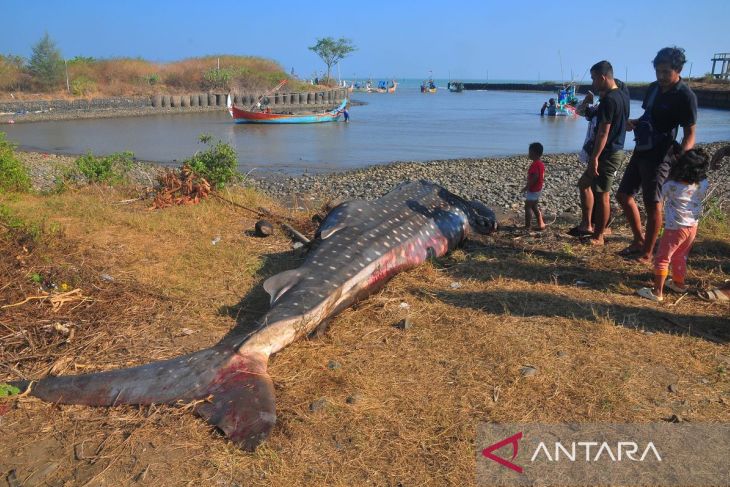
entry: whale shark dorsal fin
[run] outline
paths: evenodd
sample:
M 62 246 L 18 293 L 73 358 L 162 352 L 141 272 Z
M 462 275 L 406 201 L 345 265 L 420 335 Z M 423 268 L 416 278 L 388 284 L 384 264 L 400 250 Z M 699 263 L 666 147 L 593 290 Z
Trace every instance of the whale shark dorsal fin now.
M 272 304 L 280 298 L 283 294 L 297 283 L 300 279 L 301 275 L 297 269 L 282 272 L 269 278 L 264 282 L 263 286 L 265 290 L 270 296 L 270 304 Z

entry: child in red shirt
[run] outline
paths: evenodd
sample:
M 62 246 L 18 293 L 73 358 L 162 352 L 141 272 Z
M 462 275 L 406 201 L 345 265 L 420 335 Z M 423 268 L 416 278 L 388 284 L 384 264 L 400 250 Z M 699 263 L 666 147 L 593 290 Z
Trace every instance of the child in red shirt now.
M 538 205 L 544 182 L 544 174 L 545 168 L 544 164 L 540 159 L 544 150 L 542 144 L 538 142 L 534 142 L 529 145 L 528 154 L 529 158 L 533 161 L 528 170 L 526 184 L 522 191 L 525 195 L 525 228 L 530 230 L 531 224 L 531 215 L 535 215 L 537 226 L 537 230 L 544 230 L 546 226 L 543 220 L 543 217 Z

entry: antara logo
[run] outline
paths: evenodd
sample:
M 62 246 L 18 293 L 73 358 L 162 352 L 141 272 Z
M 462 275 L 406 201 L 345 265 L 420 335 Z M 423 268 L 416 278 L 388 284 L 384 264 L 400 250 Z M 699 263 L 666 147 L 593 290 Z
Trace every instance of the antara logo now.
M 613 462 L 625 460 L 643 462 L 651 454 L 659 462 L 663 461 L 660 454 L 653 442 L 649 442 L 641 451 L 639 444 L 633 441 L 618 441 L 613 449 L 609 442 L 583 441 L 573 442 L 567 447 L 560 442 L 555 442 L 551 450 L 544 442 L 540 441 L 530 458 L 530 462 L 540 461 L 540 457 L 549 462 L 567 461 L 571 462 L 580 461 L 584 458 L 584 462 L 598 462 L 603 457 Z M 523 468 L 512 462 L 517 457 L 519 450 L 519 442 L 523 437 L 523 431 L 488 446 L 482 452 L 483 456 L 507 468 L 519 473 L 523 473 Z M 510 461 L 492 453 L 507 445 L 512 445 L 512 456 Z M 586 454 L 580 455 L 581 449 Z M 592 453 L 591 447 L 596 447 Z M 643 452 L 638 455 L 639 451 Z
M 516 434 L 489 446 L 482 451 L 483 456 L 517 472 L 522 474 L 523 470 L 520 466 L 493 454 L 492 452 L 501 448 L 506 445 L 510 444 L 512 445 L 513 453 L 511 460 L 515 459 L 518 453 L 519 445 L 519 440 L 522 439 L 523 433 L 521 432 Z

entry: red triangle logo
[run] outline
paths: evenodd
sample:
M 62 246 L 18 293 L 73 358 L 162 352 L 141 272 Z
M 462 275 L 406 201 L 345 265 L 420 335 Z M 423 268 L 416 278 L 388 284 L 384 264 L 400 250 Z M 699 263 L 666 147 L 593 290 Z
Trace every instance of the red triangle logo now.
M 494 455 L 492 452 L 501 448 L 506 445 L 511 444 L 513 449 L 513 454 L 511 460 L 513 460 L 517 457 L 519 447 L 518 443 L 524 434 L 520 431 L 519 433 L 504 439 L 485 448 L 482 452 L 483 456 L 498 463 L 503 466 L 511 469 L 519 473 L 523 473 L 523 469 L 519 466 L 501 457 Z

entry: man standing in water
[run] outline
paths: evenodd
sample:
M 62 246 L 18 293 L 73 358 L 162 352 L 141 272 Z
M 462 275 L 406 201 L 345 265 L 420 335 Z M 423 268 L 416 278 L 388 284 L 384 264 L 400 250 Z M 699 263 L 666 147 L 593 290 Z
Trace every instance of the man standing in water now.
M 633 242 L 618 254 L 625 256 L 636 256 L 640 262 L 650 263 L 663 217 L 661 188 L 669 172 L 671 158 L 666 157 L 676 137 L 678 126 L 684 127 L 680 155 L 694 147 L 697 115 L 697 97 L 682 80 L 680 74 L 686 60 L 683 48 L 667 47 L 659 51 L 653 61 L 657 81 L 650 84 L 641 107 L 646 110 L 640 119 L 629 120 L 627 130 L 636 130 L 637 145 L 619 186 L 617 198 L 623 209 L 633 234 Z M 639 209 L 633 196 L 641 189 L 647 216 L 645 234 L 642 231 Z M 649 127 L 640 134 L 637 130 L 640 126 Z
M 616 174 L 624 158 L 623 150 L 630 105 L 628 93 L 619 88 L 614 78 L 612 65 L 604 60 L 593 65 L 590 71 L 593 88 L 601 94 L 601 101 L 596 114 L 598 122 L 585 176 L 591 181 L 592 203 L 595 207 L 595 221 L 593 221 L 593 234 L 586 242 L 592 245 L 604 245 L 603 234 L 608 222 L 610 210 L 610 191 Z M 585 192 L 581 192 L 582 205 L 590 215 L 592 209 Z

